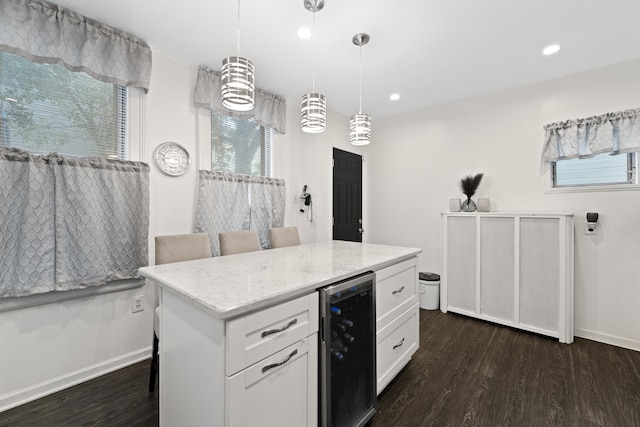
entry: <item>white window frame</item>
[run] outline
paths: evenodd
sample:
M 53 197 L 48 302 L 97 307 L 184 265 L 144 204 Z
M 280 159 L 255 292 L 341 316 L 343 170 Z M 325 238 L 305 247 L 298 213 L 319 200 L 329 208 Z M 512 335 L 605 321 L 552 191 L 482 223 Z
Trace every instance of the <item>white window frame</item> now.
M 546 193 L 570 193 L 593 192 L 616 191 L 635 191 L 640 190 L 640 183 L 638 175 L 638 165 L 640 161 L 640 152 L 633 153 L 619 154 L 620 155 L 626 155 L 628 159 L 627 162 L 628 168 L 627 172 L 629 182 L 625 183 L 597 184 L 590 184 L 555 187 L 556 162 L 552 162 L 548 164 L 548 175 L 547 179 L 548 187 Z

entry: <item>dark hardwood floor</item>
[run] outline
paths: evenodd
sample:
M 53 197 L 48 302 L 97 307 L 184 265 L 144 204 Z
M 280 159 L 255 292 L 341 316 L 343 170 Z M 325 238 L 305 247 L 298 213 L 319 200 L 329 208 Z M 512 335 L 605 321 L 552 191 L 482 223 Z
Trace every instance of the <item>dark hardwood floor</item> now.
M 640 353 L 579 338 L 571 345 L 560 344 L 556 340 L 452 314 L 420 310 L 421 347 L 409 364 L 379 397 L 379 412 L 370 423 L 369 427 L 406 426 L 573 426 L 640 427 Z M 4 412 L 0 414 L 0 426 L 158 426 L 158 393 L 147 393 L 148 362 L 144 362 Z

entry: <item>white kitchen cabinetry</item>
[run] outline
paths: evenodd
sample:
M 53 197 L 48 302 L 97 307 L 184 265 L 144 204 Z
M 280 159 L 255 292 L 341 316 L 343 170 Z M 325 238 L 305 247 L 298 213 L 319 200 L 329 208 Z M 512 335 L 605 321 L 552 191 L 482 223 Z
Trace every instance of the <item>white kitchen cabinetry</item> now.
M 318 355 L 317 342 L 318 320 L 318 294 L 314 293 L 228 321 L 217 319 L 169 291 L 162 289 L 161 300 L 162 319 L 161 331 L 160 390 L 161 396 L 160 419 L 163 426 L 189 425 L 240 427 L 262 425 L 267 421 L 280 426 L 313 426 L 317 424 Z
M 418 277 L 416 257 L 375 272 L 376 274 L 376 316 L 377 370 L 377 393 L 379 394 L 409 361 L 419 346 L 419 326 L 417 286 Z
M 443 265 L 441 279 L 441 311 L 450 311 L 558 338 L 563 343 L 573 343 L 573 239 L 574 231 L 572 214 L 530 213 L 453 213 L 443 215 Z

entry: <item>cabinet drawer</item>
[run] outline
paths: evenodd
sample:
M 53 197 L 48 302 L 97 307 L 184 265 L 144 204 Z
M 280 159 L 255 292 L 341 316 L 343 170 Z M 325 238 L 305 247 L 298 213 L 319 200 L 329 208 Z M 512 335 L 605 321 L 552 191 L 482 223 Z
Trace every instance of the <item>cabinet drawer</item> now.
M 407 310 L 417 302 L 417 279 L 418 281 L 416 258 L 408 260 L 376 272 L 376 329 L 379 331 Z
M 398 318 L 379 332 L 377 336 L 377 393 L 379 394 L 386 386 L 408 362 L 419 346 L 418 304 L 417 303 Z
M 226 331 L 227 336 L 226 363 L 226 375 L 231 375 L 269 356 L 318 331 L 318 294 L 315 293 L 256 312 L 227 322 Z
M 226 399 L 227 403 L 226 426 L 235 427 L 270 425 L 284 427 L 313 426 L 317 424 L 318 410 L 318 366 L 317 362 L 318 348 L 317 334 L 313 334 L 248 368 L 226 379 Z

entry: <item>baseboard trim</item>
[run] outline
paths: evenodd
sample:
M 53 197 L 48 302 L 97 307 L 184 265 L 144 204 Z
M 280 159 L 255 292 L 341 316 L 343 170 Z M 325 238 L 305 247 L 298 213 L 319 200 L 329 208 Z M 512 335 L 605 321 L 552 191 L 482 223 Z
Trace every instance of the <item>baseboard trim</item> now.
M 610 335 L 590 330 L 574 327 L 574 336 L 583 338 L 628 349 L 638 351 L 640 351 L 640 341 L 631 340 L 626 338 Z
M 7 410 L 76 385 L 150 358 L 151 352 L 150 346 L 103 362 L 44 382 L 39 384 L 0 396 L 0 413 Z

